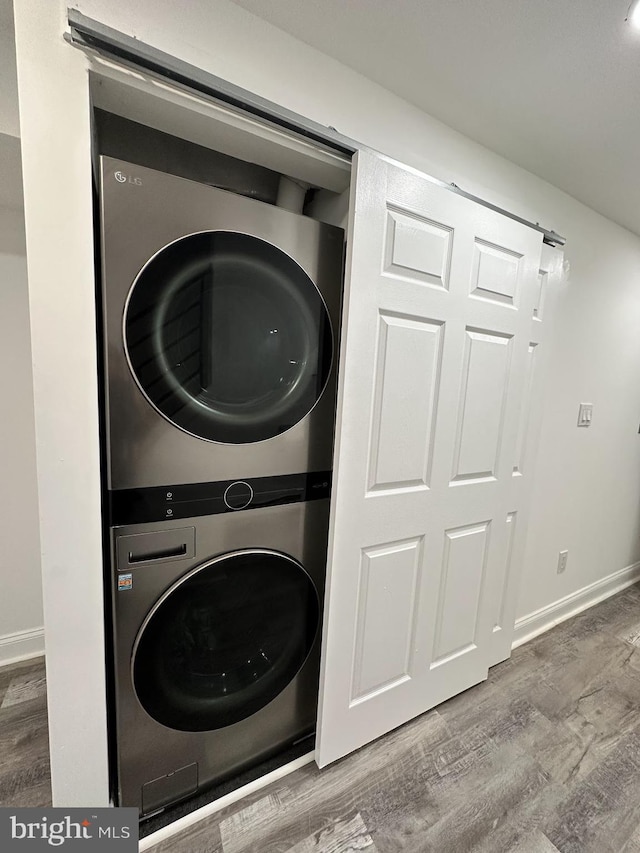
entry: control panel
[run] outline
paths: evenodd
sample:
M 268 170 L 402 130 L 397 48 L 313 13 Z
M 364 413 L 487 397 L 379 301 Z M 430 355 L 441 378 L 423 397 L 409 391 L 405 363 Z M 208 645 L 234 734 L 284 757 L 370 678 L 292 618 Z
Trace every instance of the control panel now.
M 109 526 L 188 518 L 228 512 L 246 511 L 255 508 L 328 498 L 331 490 L 331 471 L 299 474 L 188 484 L 111 491 L 109 495 Z

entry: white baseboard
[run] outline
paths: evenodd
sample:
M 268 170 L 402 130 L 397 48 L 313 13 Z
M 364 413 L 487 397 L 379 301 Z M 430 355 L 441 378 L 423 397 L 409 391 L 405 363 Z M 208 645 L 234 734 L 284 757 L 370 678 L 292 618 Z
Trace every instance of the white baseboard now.
M 512 648 L 516 648 L 559 624 L 630 586 L 640 580 L 640 561 L 616 572 L 542 608 L 516 620 Z
M 0 667 L 37 657 L 43 656 L 45 652 L 44 641 L 44 630 L 42 627 L 28 631 L 16 632 L 8 635 L 0 636 Z

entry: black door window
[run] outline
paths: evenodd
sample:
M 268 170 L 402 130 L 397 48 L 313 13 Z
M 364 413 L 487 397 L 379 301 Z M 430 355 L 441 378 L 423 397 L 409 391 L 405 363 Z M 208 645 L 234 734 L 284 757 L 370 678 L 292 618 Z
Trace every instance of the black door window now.
M 297 424 L 313 407 L 323 392 L 330 372 L 333 347 L 331 326 L 325 303 L 311 279 L 292 258 L 266 241 L 236 232 L 217 231 L 190 235 L 169 245 L 151 259 L 135 280 L 125 312 L 124 333 L 129 363 L 142 391 L 161 414 L 186 432 L 211 441 L 238 444 L 269 439 Z
M 145 710 L 157 721 L 170 728 L 185 731 L 202 731 L 222 728 L 252 715 L 275 698 L 297 674 L 311 650 L 319 624 L 319 600 L 315 586 L 301 565 L 289 557 L 273 552 L 256 550 L 236 553 L 210 562 L 194 570 L 163 597 L 142 629 L 134 651 L 133 676 L 137 695 Z

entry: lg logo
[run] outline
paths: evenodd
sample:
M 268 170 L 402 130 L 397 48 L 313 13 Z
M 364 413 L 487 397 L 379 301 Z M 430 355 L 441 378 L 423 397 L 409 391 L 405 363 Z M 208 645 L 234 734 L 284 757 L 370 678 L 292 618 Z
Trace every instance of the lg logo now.
M 142 186 L 142 181 L 140 178 L 128 176 L 124 174 L 119 170 L 114 172 L 114 176 L 116 180 L 120 183 L 129 183 L 138 186 Z

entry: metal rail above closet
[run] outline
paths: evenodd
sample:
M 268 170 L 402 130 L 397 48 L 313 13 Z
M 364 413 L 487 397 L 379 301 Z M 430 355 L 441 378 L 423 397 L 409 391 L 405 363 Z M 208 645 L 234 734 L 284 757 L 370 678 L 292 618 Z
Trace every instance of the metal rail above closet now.
M 64 36 L 73 45 L 116 61 L 125 66 L 150 74 L 221 104 L 233 107 L 316 143 L 348 158 L 365 146 L 341 134 L 334 128 L 321 125 L 192 65 L 92 19 L 71 8 L 68 14 L 70 31 Z M 454 183 L 450 183 L 428 176 L 432 182 L 487 208 L 534 229 L 543 234 L 543 242 L 552 246 L 564 246 L 566 239 L 554 231 L 545 228 L 466 191 Z

